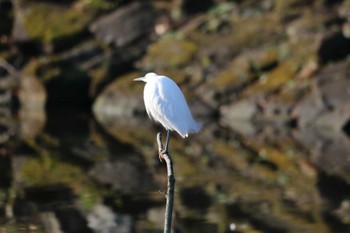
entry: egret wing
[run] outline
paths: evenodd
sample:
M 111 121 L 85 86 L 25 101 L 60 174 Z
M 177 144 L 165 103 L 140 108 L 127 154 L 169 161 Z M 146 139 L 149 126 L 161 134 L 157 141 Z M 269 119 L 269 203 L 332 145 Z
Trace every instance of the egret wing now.
M 180 89 L 175 82 L 168 78 L 164 76 L 158 76 L 157 79 L 147 82 L 144 92 L 144 99 L 147 112 L 150 118 L 162 124 L 166 129 L 170 130 L 174 130 L 178 132 L 182 137 L 186 137 L 189 132 L 197 132 L 200 128 L 200 124 L 194 121 L 184 96 Z
M 184 96 L 180 89 L 175 82 L 168 78 L 164 77 L 160 79 L 158 88 L 159 94 L 158 111 L 164 120 L 165 119 L 167 125 L 168 125 L 169 129 L 177 131 L 182 137 L 186 136 L 188 132 L 188 122 L 192 122 L 192 116 L 191 114 Z

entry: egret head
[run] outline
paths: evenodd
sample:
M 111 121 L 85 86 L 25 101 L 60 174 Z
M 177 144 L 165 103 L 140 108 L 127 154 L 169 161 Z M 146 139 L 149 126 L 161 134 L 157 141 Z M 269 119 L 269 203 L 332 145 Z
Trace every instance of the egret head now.
M 140 81 L 147 82 L 147 80 L 151 80 L 149 79 L 159 76 L 155 73 L 151 72 L 152 73 L 147 73 L 144 77 L 140 77 L 133 80 L 136 81 Z

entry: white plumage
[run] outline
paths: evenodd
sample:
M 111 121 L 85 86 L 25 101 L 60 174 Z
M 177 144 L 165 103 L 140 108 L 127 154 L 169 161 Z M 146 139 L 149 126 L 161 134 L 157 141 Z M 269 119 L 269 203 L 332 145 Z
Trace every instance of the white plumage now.
M 178 132 L 183 138 L 187 137 L 189 133 L 195 133 L 199 132 L 202 125 L 194 120 L 184 96 L 177 84 L 171 79 L 165 76 L 158 75 L 154 73 L 149 73 L 142 77 L 133 80 L 146 82 L 144 90 L 144 101 L 146 110 L 150 118 L 164 126 L 168 130 Z

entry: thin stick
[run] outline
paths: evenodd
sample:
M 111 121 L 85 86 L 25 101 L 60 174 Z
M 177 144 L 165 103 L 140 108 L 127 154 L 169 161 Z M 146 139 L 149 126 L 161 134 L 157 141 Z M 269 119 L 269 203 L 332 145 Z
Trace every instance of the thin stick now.
M 171 158 L 168 153 L 168 151 L 163 150 L 163 145 L 161 139 L 161 135 L 160 131 L 157 135 L 158 152 L 160 157 L 162 157 L 165 161 L 167 166 L 168 182 L 166 197 L 166 205 L 165 216 L 164 229 L 164 233 L 171 233 L 172 218 L 173 208 L 174 197 L 175 181 L 174 173 L 173 168 L 173 164 Z
M 167 134 L 165 148 L 165 152 L 168 153 L 168 149 L 170 137 L 170 130 L 167 130 Z

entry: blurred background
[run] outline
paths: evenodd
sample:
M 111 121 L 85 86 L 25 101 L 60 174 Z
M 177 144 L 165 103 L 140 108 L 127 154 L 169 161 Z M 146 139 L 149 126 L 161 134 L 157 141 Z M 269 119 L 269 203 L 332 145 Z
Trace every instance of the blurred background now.
M 0 232 L 39 232 L 70 233 L 80 232 L 113 233 L 163 232 L 165 197 L 158 191 L 166 191 L 166 167 L 157 160 L 156 132 L 163 129 L 149 120 L 145 112 L 142 98 L 144 85 L 131 80 L 152 71 L 172 77 L 184 91 L 195 118 L 204 123 L 203 131 L 184 140 L 173 132 L 170 144 L 176 178 L 174 232 L 224 233 L 228 232 L 255 233 L 297 232 L 302 233 L 350 232 L 350 0 L 160 0 L 156 1 L 96 0 L 0 0 Z

